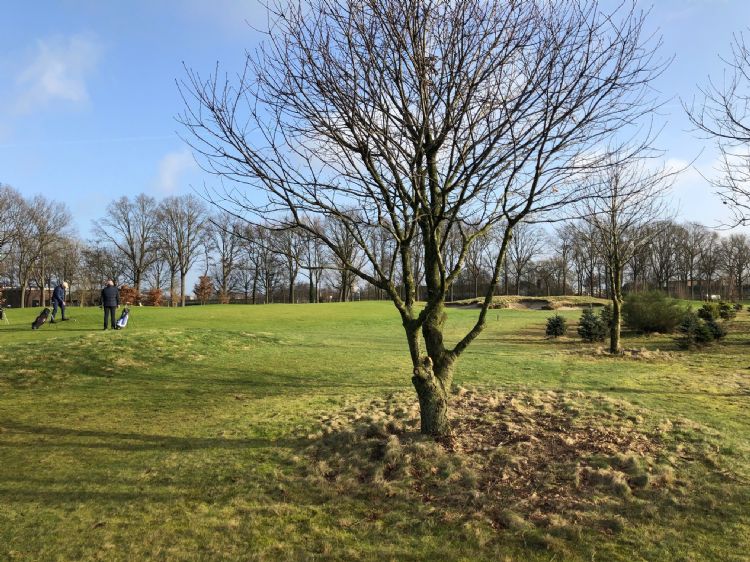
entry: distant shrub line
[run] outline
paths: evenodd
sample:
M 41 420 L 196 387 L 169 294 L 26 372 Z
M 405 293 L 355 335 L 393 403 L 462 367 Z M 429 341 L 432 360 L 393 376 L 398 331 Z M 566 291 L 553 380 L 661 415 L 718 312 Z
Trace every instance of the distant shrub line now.
M 675 300 L 668 298 L 664 293 L 656 291 L 627 295 L 622 308 L 623 324 L 635 333 L 649 334 L 658 333 L 669 334 L 678 333 L 677 342 L 682 349 L 695 349 L 726 338 L 727 332 L 727 323 L 736 317 L 737 312 L 742 310 L 742 305 L 723 302 L 703 304 L 697 311 L 685 307 Z M 576 331 L 583 341 L 591 343 L 603 341 L 609 337 L 612 325 L 612 314 L 610 306 L 605 306 L 597 315 L 591 307 L 583 309 Z M 547 319 L 546 335 L 552 337 L 565 335 L 567 327 L 564 317 L 556 315 Z

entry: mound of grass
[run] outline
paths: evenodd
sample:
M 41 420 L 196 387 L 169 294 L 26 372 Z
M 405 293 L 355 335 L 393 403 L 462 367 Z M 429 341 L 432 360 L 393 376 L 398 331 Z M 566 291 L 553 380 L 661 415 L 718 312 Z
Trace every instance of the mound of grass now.
M 665 424 L 643 423 L 655 415 L 626 402 L 580 393 L 542 392 L 504 392 L 459 389 L 453 403 L 453 437 L 441 444 L 417 434 L 418 413 L 409 394 L 392 396 L 387 400 L 354 407 L 322 420 L 320 433 L 309 436 L 305 476 L 312 487 L 320 487 L 333 497 L 355 497 L 369 502 L 385 496 L 404 504 L 428 504 L 446 519 L 469 527 L 479 521 L 492 528 L 534 535 L 540 544 L 565 554 L 571 550 L 570 539 L 577 540 L 586 530 L 582 523 L 609 532 L 620 532 L 640 521 L 668 515 L 674 495 L 696 486 L 686 457 L 706 459 L 712 449 L 700 436 L 709 430 L 693 425 L 689 442 L 665 440 Z M 510 540 L 501 534 L 487 540 Z M 669 466 L 662 465 L 663 459 L 672 459 Z M 685 476 L 676 480 L 675 473 Z
M 491 303 L 490 308 L 495 309 L 505 309 L 509 308 L 520 309 L 543 310 L 575 309 L 594 306 L 597 307 L 608 305 L 609 301 L 605 299 L 593 297 L 572 295 L 566 296 L 532 297 L 528 296 L 503 295 L 505 296 L 494 296 Z M 450 305 L 457 306 L 479 306 L 483 303 L 483 299 L 466 299 L 450 303 Z

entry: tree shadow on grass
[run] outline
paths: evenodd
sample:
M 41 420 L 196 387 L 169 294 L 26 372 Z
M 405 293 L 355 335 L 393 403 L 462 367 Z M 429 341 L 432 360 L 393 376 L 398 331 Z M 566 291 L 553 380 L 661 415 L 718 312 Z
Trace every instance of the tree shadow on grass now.
M 0 425 L 4 430 L 0 435 L 0 448 L 5 447 L 22 448 L 32 446 L 36 449 L 41 448 L 80 448 L 107 449 L 123 451 L 138 451 L 159 450 L 188 451 L 212 449 L 277 448 L 296 448 L 302 446 L 305 441 L 300 439 L 239 438 L 235 439 L 220 437 L 181 437 L 165 435 L 152 435 L 137 433 L 116 432 L 24 424 L 13 421 L 0 421 Z M 19 437 L 53 436 L 61 439 L 51 441 L 34 439 L 31 443 Z

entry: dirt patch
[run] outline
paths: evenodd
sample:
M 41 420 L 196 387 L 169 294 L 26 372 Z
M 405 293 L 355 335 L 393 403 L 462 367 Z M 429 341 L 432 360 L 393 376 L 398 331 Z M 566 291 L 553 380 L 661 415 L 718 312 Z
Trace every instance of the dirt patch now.
M 363 489 L 431 505 L 445 520 L 470 521 L 493 529 L 538 530 L 542 538 L 550 532 L 566 535 L 581 525 L 612 533 L 623 526 L 619 513 L 635 504 L 647 506 L 650 498 L 677 493 L 686 483 L 675 476 L 681 468 L 663 439 L 675 426 L 669 419 L 647 426 L 645 421 L 654 417 L 630 404 L 599 396 L 557 392 L 504 393 L 459 389 L 451 402 L 453 436 L 441 444 L 418 434 L 418 410 L 413 396 L 402 394 L 361 406 L 353 406 L 340 413 L 322 418 L 320 431 L 310 434 L 306 475 L 310 482 L 333 489 L 338 494 L 361 494 Z
M 651 362 L 668 361 L 674 361 L 676 356 L 675 352 L 664 351 L 657 349 L 650 350 L 645 348 L 623 348 L 619 354 L 611 354 L 607 348 L 603 346 L 599 346 L 595 348 L 587 347 L 577 349 L 561 351 L 564 353 L 581 356 L 620 358 Z

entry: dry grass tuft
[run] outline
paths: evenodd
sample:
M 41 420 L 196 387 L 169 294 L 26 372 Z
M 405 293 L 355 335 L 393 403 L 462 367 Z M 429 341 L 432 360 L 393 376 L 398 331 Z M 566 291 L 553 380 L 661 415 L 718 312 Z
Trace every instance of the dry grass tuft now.
M 441 444 L 418 433 L 418 408 L 411 394 L 398 394 L 363 405 L 350 405 L 340 412 L 321 417 L 321 428 L 308 436 L 307 480 L 335 496 L 373 493 L 430 506 L 444 521 L 461 522 L 466 533 L 483 542 L 488 528 L 522 533 L 543 548 L 560 552 L 560 540 L 576 540 L 583 525 L 613 534 L 624 529 L 623 510 L 641 510 L 645 518 L 659 498 L 673 498 L 685 484 L 674 476 L 688 448 L 693 452 L 698 444 L 680 442 L 668 450 L 666 437 L 673 440 L 678 429 L 697 430 L 681 421 L 660 420 L 647 422 L 652 416 L 624 401 L 578 392 L 500 392 L 455 387 L 451 405 L 453 436 Z

